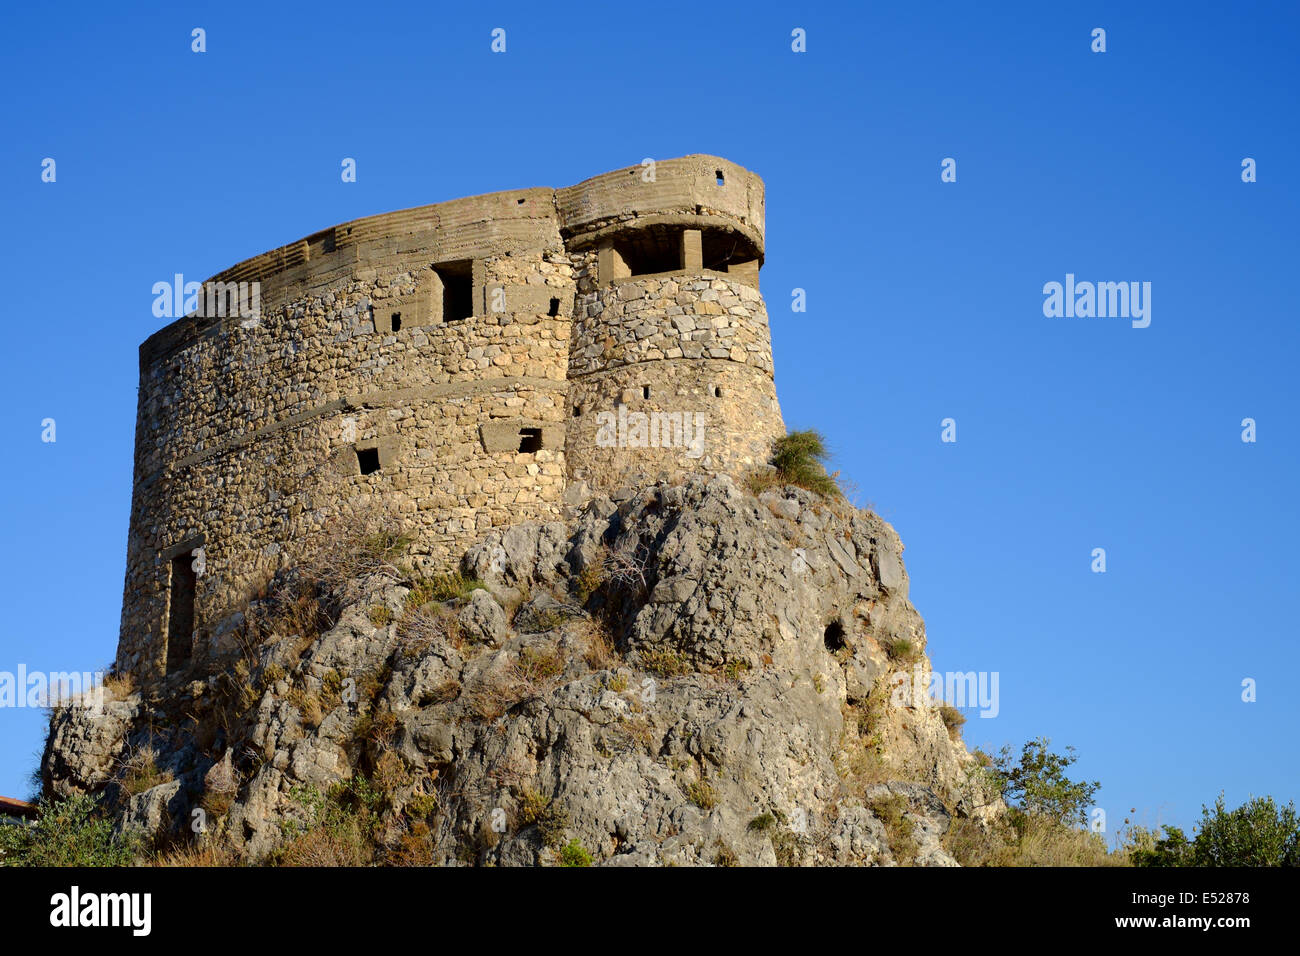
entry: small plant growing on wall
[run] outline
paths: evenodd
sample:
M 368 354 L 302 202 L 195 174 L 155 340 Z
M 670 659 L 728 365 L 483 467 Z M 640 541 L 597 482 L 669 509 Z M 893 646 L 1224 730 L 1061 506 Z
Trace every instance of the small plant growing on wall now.
M 838 472 L 828 474 L 826 464 L 830 456 L 824 437 L 813 429 L 792 432 L 774 442 L 769 469 L 751 472 L 745 483 L 753 494 L 787 485 L 795 485 L 828 498 L 843 497 Z

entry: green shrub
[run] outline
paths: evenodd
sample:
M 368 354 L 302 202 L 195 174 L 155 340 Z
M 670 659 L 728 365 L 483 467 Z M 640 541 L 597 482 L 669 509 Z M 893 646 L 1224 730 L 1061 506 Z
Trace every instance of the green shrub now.
M 422 791 L 417 791 L 407 800 L 402 811 L 409 820 L 424 820 L 431 816 L 439 807 L 439 799 L 437 793 L 426 793 Z
M 1190 841 L 1180 828 L 1165 826 L 1161 837 L 1131 848 L 1130 855 L 1135 866 L 1146 867 L 1188 866 L 1203 867 L 1267 867 L 1300 865 L 1300 824 L 1293 804 L 1278 806 L 1271 797 L 1255 798 L 1234 810 L 1227 810 L 1221 793 L 1212 812 L 1208 807 L 1202 806 L 1202 819 Z
M 134 837 L 114 837 L 111 821 L 101 816 L 94 798 L 88 795 L 78 795 L 59 802 L 42 799 L 38 804 L 39 816 L 30 826 L 0 824 L 0 865 L 41 867 L 80 866 L 106 867 L 131 865 L 140 849 Z
M 750 663 L 746 660 L 737 658 L 728 661 L 722 668 L 722 675 L 725 680 L 732 682 L 738 681 L 742 673 L 751 669 Z
M 1012 823 L 1017 826 L 1028 816 L 1042 817 L 1051 822 L 1069 826 L 1082 826 L 1086 824 L 1088 807 L 1092 805 L 1096 791 L 1100 789 L 1100 782 L 1073 781 L 1064 772 L 1078 760 L 1074 747 L 1067 747 L 1064 755 L 1048 751 L 1050 738 L 1039 738 L 1025 743 L 1018 761 L 1014 761 L 1010 747 L 1004 747 L 994 762 L 991 779 L 1000 787 L 1003 798 L 1012 810 Z
M 651 648 L 639 652 L 640 663 L 645 670 L 664 678 L 670 678 L 684 675 L 689 672 L 690 666 L 686 658 L 675 650 Z
M 560 850 L 560 861 L 562 866 L 571 867 L 589 867 L 593 860 L 590 854 L 583 846 L 578 839 L 574 838 Z
M 972 797 L 984 804 L 987 794 L 999 792 L 1010 811 L 1004 817 L 984 822 L 970 818 L 957 818 L 944 837 L 944 846 L 964 866 L 1124 866 L 1130 861 L 1128 852 L 1109 853 L 1104 838 L 1083 828 L 1100 783 L 1071 780 L 1066 770 L 1078 760 L 1072 747 L 1063 754 L 1051 753 L 1047 737 L 1025 742 L 1017 759 L 1007 746 L 994 758 L 977 749 L 972 754 L 977 760 L 968 777 Z
M 838 482 L 838 473 L 828 475 L 825 465 L 830 456 L 823 437 L 818 431 L 810 429 L 790 433 L 774 442 L 770 463 L 774 471 L 770 472 L 759 471 L 752 473 L 747 483 L 751 491 L 756 494 L 768 488 L 783 485 L 793 485 L 804 488 L 826 497 L 842 497 L 843 493 Z
M 567 812 L 551 804 L 551 799 L 537 791 L 529 789 L 522 792 L 519 798 L 519 820 L 522 825 L 536 825 L 544 845 L 554 848 L 559 848 L 563 842 L 563 837 L 569 821 Z
M 522 792 L 519 797 L 519 822 L 525 826 L 536 823 L 550 804 L 550 798 L 535 790 L 529 789 Z
M 548 805 L 539 816 L 536 824 L 544 845 L 551 847 L 558 847 L 562 843 L 564 834 L 569 824 L 569 818 L 566 811 L 553 805 Z
M 592 563 L 585 566 L 577 576 L 575 582 L 575 591 L 579 604 L 585 605 L 592 595 L 601 589 L 605 583 L 606 573 L 604 566 L 599 563 Z
M 375 857 L 385 799 L 364 776 L 358 775 L 332 786 L 326 794 L 311 786 L 295 787 L 289 794 L 303 811 L 304 820 L 290 819 L 281 821 L 281 831 L 288 840 L 272 854 L 269 862 L 283 866 L 359 866 L 371 864 Z

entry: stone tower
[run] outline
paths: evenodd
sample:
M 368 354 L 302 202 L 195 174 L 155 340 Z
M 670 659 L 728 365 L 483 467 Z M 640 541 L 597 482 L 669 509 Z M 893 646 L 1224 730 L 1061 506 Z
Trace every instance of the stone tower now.
M 206 282 L 184 305 L 188 312 L 142 344 L 133 493 L 118 668 L 147 681 L 180 670 L 207 647 L 220 620 L 269 574 L 286 565 L 334 518 L 378 510 L 396 516 L 417 538 L 416 557 L 431 568 L 450 564 L 488 528 L 529 520 L 555 520 L 592 492 L 698 471 L 738 475 L 764 460 L 784 428 L 775 392 L 768 318 L 758 288 L 764 236 L 764 191 L 759 177 L 723 159 L 697 155 L 603 174 L 572 187 L 513 190 L 355 220 L 247 260 Z

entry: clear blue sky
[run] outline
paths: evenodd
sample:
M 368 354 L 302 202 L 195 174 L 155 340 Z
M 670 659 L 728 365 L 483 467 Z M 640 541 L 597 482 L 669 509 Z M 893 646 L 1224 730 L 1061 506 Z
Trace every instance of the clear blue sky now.
M 733 17 L 725 5 L 665 4 L 6 4 L 0 171 L 7 340 L 1 354 L 4 434 L 1 670 L 94 668 L 112 660 L 117 637 L 129 510 L 138 344 L 163 323 L 151 315 L 151 285 L 178 272 L 199 280 L 246 257 L 349 218 L 506 188 L 567 184 L 648 158 L 707 152 L 731 158 L 767 180 L 767 262 L 761 279 L 771 315 L 779 392 L 788 425 L 823 429 L 843 470 L 899 532 L 937 669 L 1000 672 L 1001 715 L 989 721 L 970 713 L 967 741 L 992 748 L 1042 734 L 1077 747 L 1114 825 L 1127 813 L 1189 825 L 1222 788 L 1234 805 L 1252 794 L 1300 797 L 1297 682 L 1297 326 L 1297 10 L 1293 4 L 747 4 Z M 1042 286 L 1069 273 L 1083 280 L 1152 282 L 1152 325 L 1134 330 L 1126 320 L 1045 318 Z M 43 731 L 37 711 L 0 710 L 0 794 L 24 795 Z M 491 28 L 507 28 L 507 53 L 489 52 Z M 357 158 L 358 183 L 340 182 L 341 158 Z M 206 28 L 208 53 L 190 53 L 192 27 Z M 1241 182 L 1242 157 L 1258 160 L 1258 183 Z M 957 420 L 957 443 L 940 443 L 940 420 Z M 957 159 L 957 183 L 939 182 L 944 157 Z M 1107 30 L 1107 53 L 1090 52 L 1092 28 Z M 1258 442 L 1240 441 L 1242 418 L 1258 421 Z M 57 183 L 41 183 L 42 158 L 57 160 Z M 807 289 L 808 312 L 789 310 L 794 287 Z M 1258 680 L 1258 702 L 1241 702 L 1242 679 Z M 43 418 L 57 419 L 57 443 L 40 441 Z M 807 30 L 807 53 L 790 51 L 793 28 Z M 1096 547 L 1107 549 L 1107 573 L 1089 570 Z

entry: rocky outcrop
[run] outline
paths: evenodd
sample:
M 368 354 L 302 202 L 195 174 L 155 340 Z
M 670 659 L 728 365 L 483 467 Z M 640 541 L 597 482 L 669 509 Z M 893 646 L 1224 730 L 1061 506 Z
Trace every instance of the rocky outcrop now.
M 591 499 L 570 522 L 527 523 L 492 532 L 468 550 L 448 600 L 428 600 L 418 584 L 380 573 L 352 588 L 366 596 L 341 610 L 318 637 L 287 633 L 245 648 L 231 669 L 199 676 L 166 699 L 113 704 L 102 717 L 78 710 L 57 714 L 43 765 L 53 791 L 97 790 L 122 808 L 123 825 L 180 840 L 196 828 L 247 860 L 282 859 L 323 821 L 322 802 L 346 790 L 383 860 L 440 864 L 529 865 L 581 861 L 607 865 L 955 865 L 941 841 L 954 816 L 984 817 L 996 808 L 971 780 L 975 761 L 932 706 L 901 704 L 891 696 L 892 676 L 926 668 L 924 624 L 910 602 L 899 537 L 881 518 L 794 488 L 752 497 L 726 477 L 647 487 Z M 128 797 L 112 766 L 143 746 L 152 746 L 172 780 Z

